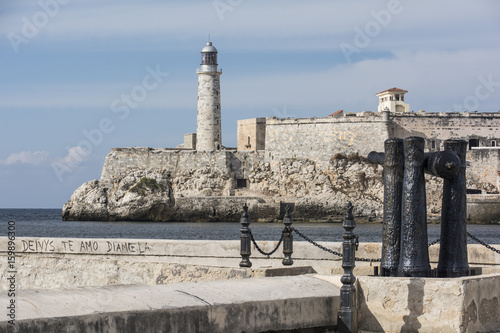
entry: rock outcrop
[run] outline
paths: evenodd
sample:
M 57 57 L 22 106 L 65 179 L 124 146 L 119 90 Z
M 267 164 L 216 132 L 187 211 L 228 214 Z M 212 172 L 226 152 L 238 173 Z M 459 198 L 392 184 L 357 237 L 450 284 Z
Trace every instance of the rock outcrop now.
M 106 159 L 101 179 L 88 182 L 77 189 L 63 208 L 63 220 L 93 220 L 176 221 L 238 221 L 244 204 L 249 204 L 252 220 L 274 221 L 282 217 L 285 203 L 295 204 L 293 216 L 296 221 L 341 221 L 348 201 L 354 202 L 356 216 L 362 219 L 380 220 L 382 213 L 383 187 L 382 178 L 382 167 L 370 164 L 363 157 L 353 154 L 348 156 L 337 154 L 326 160 L 320 160 L 289 158 L 276 161 L 268 158 L 261 152 L 232 152 L 228 151 L 202 152 L 179 150 L 140 148 L 113 149 Z M 429 214 L 438 213 L 440 208 L 441 180 L 429 177 L 427 188 Z

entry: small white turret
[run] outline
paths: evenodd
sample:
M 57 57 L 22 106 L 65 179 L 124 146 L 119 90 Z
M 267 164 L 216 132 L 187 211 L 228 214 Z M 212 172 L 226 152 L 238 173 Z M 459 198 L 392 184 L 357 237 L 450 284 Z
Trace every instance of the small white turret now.
M 379 98 L 378 112 L 386 111 L 395 112 L 410 112 L 410 105 L 404 102 L 404 94 L 408 92 L 408 91 L 398 88 L 394 87 L 394 88 L 389 89 L 376 94 Z

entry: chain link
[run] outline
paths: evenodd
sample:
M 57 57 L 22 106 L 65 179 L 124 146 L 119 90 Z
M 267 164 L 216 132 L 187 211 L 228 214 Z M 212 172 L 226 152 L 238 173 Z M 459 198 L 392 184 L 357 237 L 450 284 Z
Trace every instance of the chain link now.
M 472 239 L 478 243 L 495 252 L 499 254 L 500 254 L 500 250 L 499 250 L 495 248 L 483 241 L 482 241 L 468 232 L 467 231 L 467 235 Z M 440 242 L 440 238 L 439 238 L 434 241 L 428 244 L 429 247 L 439 242 Z
M 342 254 L 333 250 L 327 248 L 317 243 L 308 237 L 303 234 L 293 227 L 291 229 L 302 238 L 310 243 L 315 246 L 323 250 L 324 251 L 328 252 L 337 256 L 342 257 Z
M 296 229 L 292 227 L 291 229 L 296 233 L 302 238 L 310 243 L 315 246 L 325 251 L 340 257 L 343 257 L 342 253 L 329 249 L 319 244 L 300 232 Z M 380 259 L 360 258 L 356 257 L 355 260 L 359 261 L 372 262 L 378 262 L 382 261 Z
M 355 260 L 359 261 L 370 262 L 381 262 L 381 259 L 377 258 L 363 258 L 355 257 Z
M 499 254 L 500 254 L 500 250 L 497 249 L 488 244 L 483 241 L 482 241 L 468 232 L 467 231 L 467 235 L 475 241 L 489 249 Z
M 432 242 L 429 243 L 428 246 L 429 247 L 436 244 L 440 242 L 440 238 L 438 238 Z
M 263 255 L 268 257 L 268 258 L 277 251 L 281 244 L 283 240 L 284 236 L 285 230 L 282 231 L 281 237 L 278 243 L 274 249 L 272 251 L 268 252 L 264 252 L 259 246 L 256 242 L 252 233 L 250 229 L 249 234 L 250 234 L 251 240 L 257 250 Z

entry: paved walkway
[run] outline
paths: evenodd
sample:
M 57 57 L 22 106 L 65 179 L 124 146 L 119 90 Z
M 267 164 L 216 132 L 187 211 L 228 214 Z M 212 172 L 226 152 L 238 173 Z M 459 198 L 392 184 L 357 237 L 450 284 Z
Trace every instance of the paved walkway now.
M 339 276 L 329 277 L 320 277 L 312 275 L 302 276 L 263 278 L 147 286 L 124 285 L 103 287 L 89 287 L 73 289 L 31 290 L 19 291 L 16 300 L 16 323 L 21 332 L 219 332 L 259 332 L 271 330 L 288 330 L 306 327 L 326 327 L 336 325 L 336 316 L 340 301 L 338 284 Z M 0 304 L 8 304 L 8 296 L 3 293 L 0 297 Z M 5 322 L 0 322 L 0 331 L 5 331 L 9 324 Z

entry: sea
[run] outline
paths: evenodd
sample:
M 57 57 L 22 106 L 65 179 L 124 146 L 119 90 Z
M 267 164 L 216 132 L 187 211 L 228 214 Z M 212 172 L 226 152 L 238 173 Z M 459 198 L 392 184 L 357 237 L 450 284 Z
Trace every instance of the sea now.
M 110 222 L 88 221 L 63 221 L 61 217 L 61 209 L 0 209 L 0 236 L 7 236 L 9 221 L 15 225 L 16 237 L 49 237 L 72 238 L 121 238 L 144 239 L 197 240 L 239 240 L 241 226 L 239 221 L 231 222 L 208 222 L 204 223 L 194 222 Z M 321 241 L 342 242 L 342 235 L 345 231 L 341 223 L 293 223 L 294 227 L 303 234 L 315 241 Z M 489 244 L 500 244 L 500 224 L 468 224 L 467 229 L 472 235 Z M 283 223 L 252 223 L 250 227 L 256 240 L 275 241 L 280 239 Z M 357 223 L 354 232 L 359 235 L 359 242 L 382 242 L 382 223 Z M 432 242 L 440 237 L 441 228 L 440 224 L 428 224 L 428 241 Z M 301 240 L 298 235 L 294 233 L 294 240 Z M 468 243 L 475 243 L 470 237 Z

